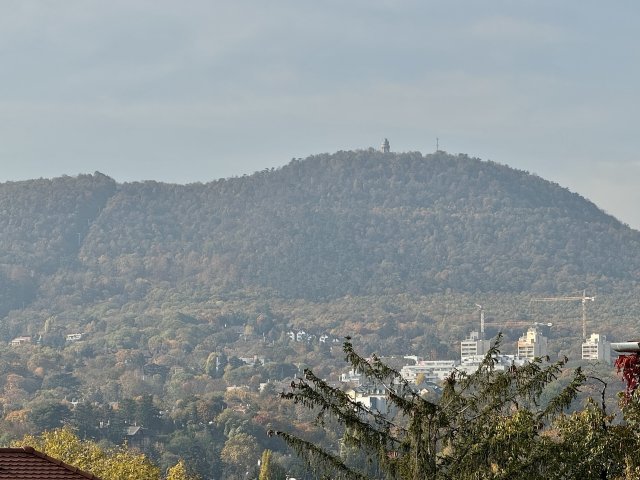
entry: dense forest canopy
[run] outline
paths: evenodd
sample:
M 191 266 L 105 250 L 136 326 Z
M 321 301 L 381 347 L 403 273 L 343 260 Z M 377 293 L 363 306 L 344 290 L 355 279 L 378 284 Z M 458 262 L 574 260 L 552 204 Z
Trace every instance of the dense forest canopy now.
M 221 292 L 245 289 L 269 289 L 281 297 L 326 300 L 345 296 L 404 293 L 425 294 L 447 291 L 466 292 L 559 293 L 582 288 L 606 289 L 616 282 L 635 282 L 640 272 L 640 234 L 614 219 L 580 196 L 534 175 L 462 155 L 452 156 L 441 152 L 423 157 L 420 153 L 386 154 L 368 150 L 315 156 L 248 176 L 185 186 L 148 182 L 119 185 L 101 174 L 0 184 L 0 260 L 5 291 L 13 294 L 1 304 L 4 311 L 14 306 L 17 291 L 23 302 L 33 299 L 38 285 L 49 275 L 61 269 L 118 279 L 122 287 L 136 280 L 200 283 Z
M 344 367 L 339 346 L 344 335 L 352 335 L 365 354 L 414 355 L 438 359 L 458 357 L 460 340 L 477 327 L 477 302 L 485 306 L 489 335 L 511 320 L 553 321 L 549 352 L 580 359 L 580 302 L 536 304 L 533 298 L 586 292 L 597 297 L 589 306 L 589 328 L 614 338 L 637 336 L 640 283 L 640 232 L 634 231 L 577 194 L 531 174 L 463 155 L 406 153 L 400 154 L 361 150 L 294 159 L 284 167 L 203 184 L 175 185 L 150 181 L 120 184 L 102 173 L 0 184 L 0 343 L 0 403 L 3 415 L 0 423 L 5 441 L 70 422 L 82 437 L 121 443 L 128 424 L 143 424 L 153 439 L 146 452 L 165 469 L 185 456 L 203 476 L 247 471 L 237 458 L 255 465 L 263 449 L 272 449 L 279 463 L 290 462 L 274 441 L 263 436 L 266 427 L 301 430 L 320 441 L 335 442 L 309 425 L 303 413 L 278 404 L 269 393 L 257 393 L 261 384 L 289 379 L 309 366 L 321 377 L 336 379 Z M 505 331 L 505 353 L 522 331 Z M 238 453 L 250 437 L 257 451 Z M 15 337 L 26 337 L 25 344 L 9 346 Z

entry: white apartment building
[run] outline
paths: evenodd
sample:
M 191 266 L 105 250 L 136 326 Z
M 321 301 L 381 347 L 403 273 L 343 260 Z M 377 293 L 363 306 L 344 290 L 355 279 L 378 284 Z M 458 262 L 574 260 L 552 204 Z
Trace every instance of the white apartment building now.
M 592 333 L 590 337 L 585 340 L 582 344 L 582 360 L 597 361 L 608 363 L 611 363 L 611 348 L 610 343 L 606 340 L 606 336 L 596 333 Z
M 527 361 L 514 355 L 498 354 L 493 357 L 495 361 L 494 366 L 494 371 L 504 371 L 514 366 L 521 366 Z M 478 355 L 476 356 L 470 356 L 464 359 L 457 368 L 458 370 L 467 374 L 472 374 L 476 372 L 486 356 L 482 355 Z
M 548 355 L 547 345 L 548 341 L 547 337 L 543 336 L 542 334 L 536 326 L 531 326 L 523 336 L 521 336 L 517 343 L 517 357 L 525 359 L 532 360 L 536 357 L 542 357 Z
M 491 344 L 490 340 L 480 339 L 480 334 L 476 331 L 472 331 L 467 339 L 463 340 L 461 343 L 461 361 L 465 361 L 465 358 L 479 356 L 483 356 L 489 351 Z
M 420 360 L 414 365 L 406 365 L 401 368 L 400 373 L 403 378 L 408 382 L 415 383 L 418 375 L 424 375 L 424 380 L 429 382 L 438 383 L 447 378 L 456 367 L 459 362 L 452 360 L 435 360 L 431 361 L 427 360 Z
M 376 385 L 362 385 L 357 387 L 347 389 L 345 392 L 352 400 L 361 404 L 368 409 L 377 411 L 381 413 L 388 413 L 390 407 L 387 392 L 382 386 Z
M 348 373 L 342 373 L 340 377 L 340 382 L 345 383 L 350 383 L 359 386 L 362 384 L 363 377 L 362 374 L 351 368 Z

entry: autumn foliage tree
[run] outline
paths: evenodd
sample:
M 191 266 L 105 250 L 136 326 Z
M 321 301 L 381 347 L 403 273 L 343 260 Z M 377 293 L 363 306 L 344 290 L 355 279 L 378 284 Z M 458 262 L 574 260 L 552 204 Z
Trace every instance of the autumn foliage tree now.
M 199 478 L 190 472 L 184 460 L 180 459 L 177 464 L 169 468 L 167 472 L 166 480 L 198 480 Z
M 619 355 L 615 362 L 615 366 L 618 372 L 622 377 L 626 385 L 624 395 L 625 398 L 628 402 L 632 397 L 640 383 L 640 356 L 636 353 L 628 353 L 630 354 Z
M 26 435 L 22 440 L 14 442 L 14 446 L 30 446 L 54 458 L 93 474 L 104 480 L 161 480 L 161 470 L 151 462 L 144 454 L 130 450 L 125 447 L 104 448 L 93 441 L 81 440 L 68 426 L 60 429 L 45 432 L 38 436 Z M 189 474 L 184 462 L 180 461 L 177 465 L 169 469 L 167 480 L 197 480 L 195 476 Z

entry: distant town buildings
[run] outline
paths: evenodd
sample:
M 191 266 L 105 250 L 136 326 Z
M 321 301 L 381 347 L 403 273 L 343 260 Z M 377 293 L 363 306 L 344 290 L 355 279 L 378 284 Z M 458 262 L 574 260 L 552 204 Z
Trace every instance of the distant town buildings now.
M 461 351 L 460 360 L 426 360 L 409 354 L 403 358 L 414 363 L 400 367 L 399 372 L 403 379 L 411 383 L 430 382 L 437 384 L 442 382 L 454 371 L 459 371 L 468 374 L 474 373 L 482 363 L 491 346 L 491 341 L 482 339 L 477 331 L 473 331 L 460 343 Z M 537 358 L 548 356 L 548 338 L 542 334 L 541 328 L 536 324 L 530 327 L 518 340 L 516 345 L 517 351 L 516 355 L 495 354 L 493 368 L 498 371 L 504 371 L 514 366 L 519 367 Z M 605 335 L 593 333 L 582 345 L 582 359 L 595 361 L 610 362 L 611 347 Z M 345 383 L 361 387 L 364 378 L 357 372 L 352 370 L 348 373 L 342 374 L 340 380 Z
M 401 368 L 400 373 L 403 378 L 409 382 L 416 383 L 419 376 L 422 376 L 424 381 L 438 383 L 447 378 L 456 367 L 458 362 L 454 360 L 420 360 L 414 365 L 407 365 Z
M 340 378 L 340 382 L 345 383 L 349 383 L 356 386 L 360 386 L 362 384 L 363 376 L 362 374 L 351 368 L 348 373 L 341 374 Z
M 264 365 L 268 361 L 262 356 L 254 355 L 250 357 L 238 357 L 238 359 L 247 365 L 253 366 L 254 365 Z
M 597 361 L 608 363 L 611 363 L 611 345 L 607 340 L 605 335 L 594 333 L 592 333 L 590 337 L 585 340 L 582 344 L 582 360 Z
M 387 138 L 385 138 L 380 148 L 380 151 L 384 153 L 389 153 L 390 151 L 390 146 L 389 142 Z
M 491 345 L 490 341 L 482 339 L 477 331 L 472 331 L 468 337 L 461 341 L 461 360 L 425 360 L 409 354 L 403 358 L 414 363 L 402 366 L 399 371 L 403 379 L 415 385 L 416 391 L 426 394 L 439 394 L 440 384 L 455 371 L 470 375 L 476 372 L 485 359 Z M 495 354 L 493 358 L 493 370 L 498 371 L 506 371 L 513 367 L 521 367 L 535 358 L 545 357 L 548 353 L 548 339 L 542 333 L 538 325 L 533 325 L 517 340 L 517 355 Z M 365 384 L 366 379 L 357 370 L 351 370 L 341 375 L 340 381 L 351 385 L 344 390 L 352 400 L 373 411 L 387 413 L 389 409 L 388 395 L 383 385 Z M 610 362 L 610 353 L 611 347 L 605 335 L 594 333 L 582 343 L 582 360 Z
M 547 347 L 548 341 L 547 337 L 544 337 L 537 326 L 531 326 L 528 330 L 518 341 L 517 346 L 517 356 L 520 358 L 526 359 L 530 361 L 537 357 L 543 357 L 547 355 L 548 351 Z
M 515 355 L 498 354 L 493 357 L 494 361 L 493 369 L 496 371 L 503 371 L 507 370 L 513 366 L 521 366 L 527 363 L 527 359 L 520 358 Z M 475 356 L 469 356 L 463 359 L 457 367 L 458 370 L 467 374 L 472 374 L 477 371 L 484 360 L 485 355 L 479 355 Z
M 33 342 L 32 341 L 31 337 L 27 336 L 21 336 L 13 339 L 10 343 L 11 346 L 18 346 L 26 344 Z
M 374 410 L 381 413 L 389 413 L 389 405 L 387 399 L 387 391 L 381 385 L 362 385 L 357 387 L 347 389 L 345 392 L 352 400 L 371 410 Z
M 342 340 L 339 338 L 331 336 L 325 333 L 313 334 L 309 333 L 304 330 L 290 330 L 286 332 L 286 334 L 290 341 L 297 342 L 302 342 L 313 343 L 318 342 L 324 344 L 341 344 Z
M 479 356 L 483 356 L 489 351 L 491 344 L 490 340 L 480 339 L 480 334 L 476 331 L 472 331 L 468 338 L 464 339 L 461 343 L 461 361 L 464 361 L 466 358 Z
M 66 337 L 66 341 L 69 342 L 73 342 L 78 341 L 82 339 L 83 335 L 82 333 L 74 333 L 70 334 L 67 334 Z

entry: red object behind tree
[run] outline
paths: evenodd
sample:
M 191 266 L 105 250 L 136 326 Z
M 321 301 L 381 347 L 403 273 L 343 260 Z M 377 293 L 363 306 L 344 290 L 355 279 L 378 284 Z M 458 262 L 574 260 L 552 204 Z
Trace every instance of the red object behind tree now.
M 626 384 L 624 396 L 626 401 L 629 401 L 640 384 L 640 357 L 638 353 L 629 353 L 631 354 L 621 355 L 616 359 L 615 364 L 618 373 L 621 373 L 623 380 Z

